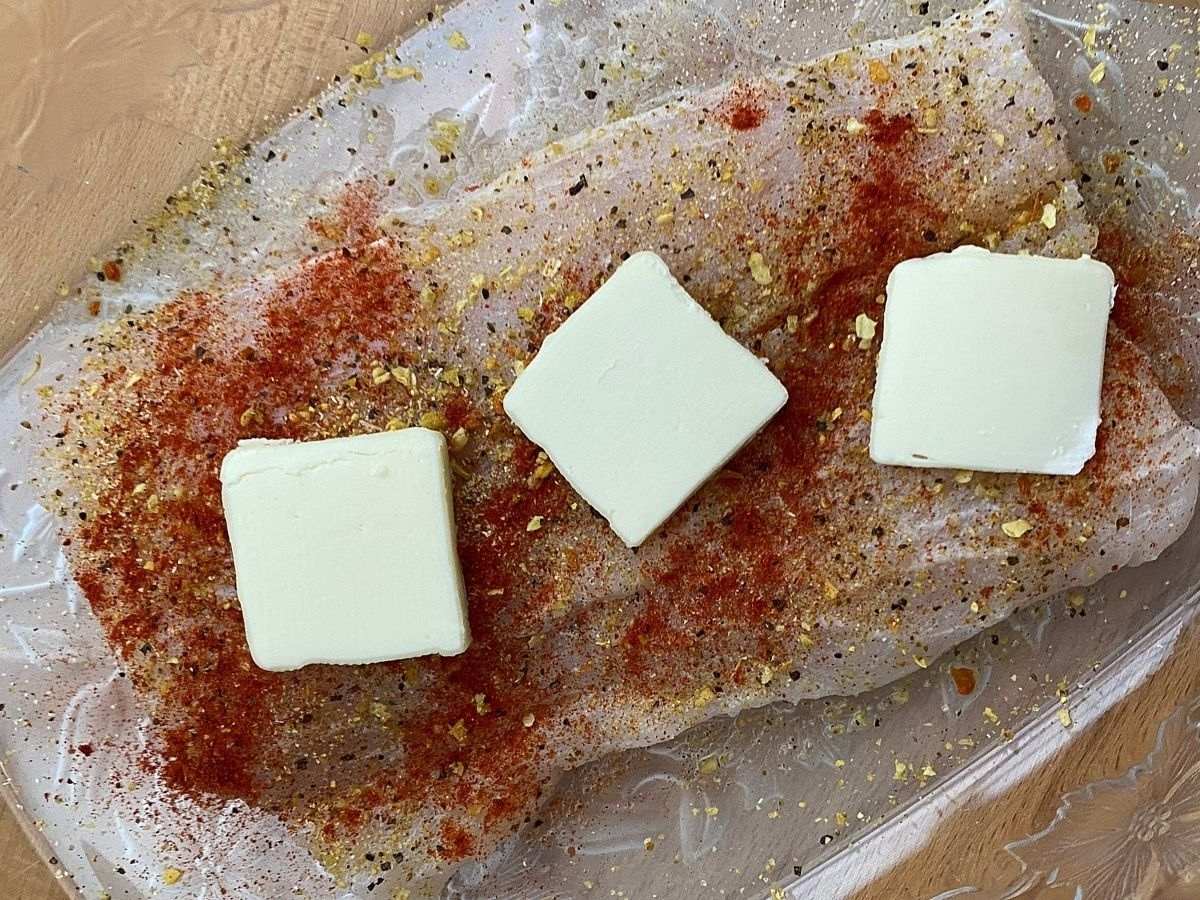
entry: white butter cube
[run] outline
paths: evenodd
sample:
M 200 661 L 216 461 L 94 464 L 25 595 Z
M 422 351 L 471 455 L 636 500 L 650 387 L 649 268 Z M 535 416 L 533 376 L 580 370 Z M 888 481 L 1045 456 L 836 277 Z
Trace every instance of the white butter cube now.
M 634 254 L 550 336 L 505 397 L 504 409 L 523 432 L 546 453 L 575 490 L 604 517 L 627 546 L 638 546 L 767 422 L 787 401 L 787 390 L 756 357 L 730 337 L 674 279 L 665 263 L 652 252 Z
M 457 557 L 446 443 L 441 433 L 419 428 L 307 443 L 261 440 L 244 441 L 224 458 L 221 469 L 222 497 L 236 571 L 237 588 L 252 658 L 264 670 L 290 670 L 312 663 L 360 664 L 435 654 L 452 655 L 464 651 L 469 642 L 463 582 Z
M 997 254 L 972 246 L 899 263 L 889 277 L 881 348 L 873 404 L 870 455 L 879 464 L 1064 475 L 1077 474 L 1095 451 L 1107 324 L 1115 293 L 1113 272 L 1104 264 L 1086 257 L 1075 260 Z

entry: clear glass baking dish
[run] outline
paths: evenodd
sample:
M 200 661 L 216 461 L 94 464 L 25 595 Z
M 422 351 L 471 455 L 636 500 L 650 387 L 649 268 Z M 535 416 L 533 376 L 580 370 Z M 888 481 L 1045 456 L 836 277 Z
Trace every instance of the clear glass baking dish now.
M 663 745 L 608 758 L 569 775 L 551 797 L 540 820 L 498 858 L 462 869 L 443 889 L 450 896 L 595 896 L 852 895 L 922 845 L 941 818 L 1022 779 L 1162 668 L 1194 620 L 1200 536 L 1195 527 L 1160 559 L 1017 615 L 913 675 L 872 694 L 771 707 L 711 722 Z M 305 224 L 337 191 L 365 172 L 390 172 L 386 207 L 398 211 L 445 201 L 559 137 L 655 106 L 676 91 L 709 85 L 848 45 L 926 27 L 965 5 L 894 0 L 659 2 L 588 0 L 465 3 L 431 12 L 397 47 L 385 36 L 418 17 L 385 4 L 352 4 L 320 12 L 350 62 L 336 85 L 311 102 L 254 144 L 222 141 L 198 180 L 170 199 L 154 245 L 139 245 L 134 227 L 117 249 L 78 241 L 77 253 L 97 253 L 79 287 L 67 283 L 43 319 L 60 331 L 169 294 L 283 265 L 308 251 Z M 375 869 L 346 884 L 333 881 L 298 839 L 251 811 L 231 806 L 218 814 L 165 801 L 161 786 L 129 764 L 150 727 L 70 578 L 52 515 L 36 503 L 36 463 L 21 429 L 56 363 L 45 337 L 13 343 L 0 379 L 0 412 L 12 437 L 2 459 L 0 596 L 6 627 L 0 638 L 0 736 L 10 804 L 84 896 L 360 896 L 394 887 Z M 1169 241 L 1197 234 L 1200 183 L 1193 145 L 1200 132 L 1196 10 L 1160 4 L 1046 0 L 1028 6 L 1035 62 L 1054 88 L 1093 212 L 1103 212 L 1120 196 L 1131 235 Z M 58 192 L 91 160 L 89 139 L 111 119 L 175 118 L 204 71 L 219 69 L 224 57 L 197 52 L 197 27 L 247 34 L 239 19 L 273 16 L 285 3 L 167 4 L 121 21 L 102 3 L 90 12 L 45 0 L 0 13 L 0 41 L 20 63 L 4 82 L 11 107 L 4 148 L 17 172 L 44 180 L 9 200 L 16 228 L 36 226 L 39 190 Z M 1194 714 L 1165 710 L 1160 752 L 1121 781 L 1092 786 L 1069 801 L 1047 832 L 1011 847 L 1020 874 L 990 879 L 971 871 L 934 889 L 1013 897 L 1048 884 L 1076 885 L 1088 898 L 1133 895 L 1124 870 L 1136 866 L 1137 890 L 1187 890 L 1200 843 L 1162 826 L 1180 797 L 1164 799 L 1155 781 L 1186 782 Z M 465 128 L 453 178 L 431 188 L 423 173 L 435 120 L 451 117 Z M 1194 266 L 1171 283 L 1186 339 L 1200 281 Z M 582 56 L 605 61 L 608 76 L 592 82 L 575 61 Z M 1134 836 L 1133 842 L 1088 840 L 1089 829 Z M 1200 397 L 1177 395 L 1181 411 L 1196 421 Z M 9 258 L 6 269 L 30 273 L 27 261 Z M 577 103 L 582 88 L 600 97 L 592 106 Z M 120 258 L 119 278 L 105 277 L 107 263 Z M 100 231 L 121 234 L 126 225 L 109 222 Z M 348 91 L 370 101 L 339 104 Z M 245 86 L 268 96 L 266 81 Z

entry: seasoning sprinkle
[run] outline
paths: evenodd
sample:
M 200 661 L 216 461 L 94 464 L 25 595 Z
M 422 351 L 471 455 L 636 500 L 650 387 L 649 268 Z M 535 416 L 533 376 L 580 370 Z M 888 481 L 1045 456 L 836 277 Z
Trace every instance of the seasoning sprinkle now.
M 1001 525 L 1002 531 L 1008 536 L 1015 539 L 1019 539 L 1032 530 L 1034 526 L 1024 518 L 1017 519 L 1005 522 Z
M 395 81 L 404 81 L 410 79 L 417 81 L 423 81 L 423 75 L 420 70 L 410 65 L 403 65 L 401 66 L 387 66 L 384 70 L 384 75 L 388 78 Z
M 529 488 L 533 489 L 538 487 L 554 470 L 554 464 L 550 462 L 543 452 L 538 457 L 539 461 L 534 470 L 529 476 L 526 483 Z
M 768 285 L 772 283 L 772 273 L 762 254 L 758 252 L 754 252 L 749 255 L 748 262 L 748 267 L 755 282 L 760 285 Z
M 876 333 L 877 322 L 864 313 L 859 313 L 855 320 L 855 333 L 860 341 L 860 346 L 864 349 L 868 348 Z
M 439 412 L 435 410 L 431 410 L 421 414 L 418 421 L 421 426 L 432 430 L 442 430 L 446 425 L 446 421 L 444 416 Z

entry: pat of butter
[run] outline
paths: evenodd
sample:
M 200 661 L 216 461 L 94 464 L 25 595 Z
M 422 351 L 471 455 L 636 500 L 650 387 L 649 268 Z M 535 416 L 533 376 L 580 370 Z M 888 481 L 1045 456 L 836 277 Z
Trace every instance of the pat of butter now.
M 398 431 L 304 443 L 263 440 L 244 440 L 224 458 L 221 468 L 222 498 L 235 565 L 238 594 L 252 658 L 264 670 L 292 670 L 311 663 L 358 664 L 435 654 L 452 655 L 466 650 L 469 640 L 463 583 L 457 558 L 446 442 L 440 433 L 419 427 Z
M 674 279 L 665 263 L 652 252 L 634 254 L 550 336 L 504 398 L 504 409 L 523 432 L 544 450 L 574 489 L 605 518 L 627 546 L 638 546 L 787 402 L 787 391 L 760 360 L 730 337 Z
M 894 465 L 1067 475 L 1078 473 L 1095 451 L 1107 323 L 1115 295 L 1114 276 L 1108 266 L 1087 257 L 1074 260 L 993 253 L 969 246 L 898 264 L 888 279 L 884 324 L 873 405 L 870 454 L 875 462 Z

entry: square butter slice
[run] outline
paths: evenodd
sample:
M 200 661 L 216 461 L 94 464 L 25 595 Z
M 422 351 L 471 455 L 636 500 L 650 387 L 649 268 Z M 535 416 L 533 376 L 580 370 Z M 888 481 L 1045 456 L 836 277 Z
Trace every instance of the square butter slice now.
M 873 402 L 870 455 L 878 464 L 1063 475 L 1077 474 L 1095 451 L 1107 324 L 1115 293 L 1113 272 L 1104 264 L 1086 257 L 1073 260 L 993 253 L 971 246 L 897 264 L 888 280 L 883 335 Z
M 436 654 L 453 655 L 466 650 L 469 640 L 463 583 L 457 556 L 446 443 L 441 433 L 419 428 L 306 443 L 262 440 L 243 441 L 225 457 L 221 467 L 222 499 L 235 564 L 237 588 L 252 658 L 264 670 L 292 670 L 311 663 L 359 664 Z
M 544 450 L 573 488 L 604 517 L 627 546 L 638 546 L 765 424 L 787 401 L 787 391 L 759 359 L 729 336 L 676 281 L 665 263 L 655 253 L 644 252 L 633 255 L 549 337 L 505 397 L 504 409 L 523 432 Z

